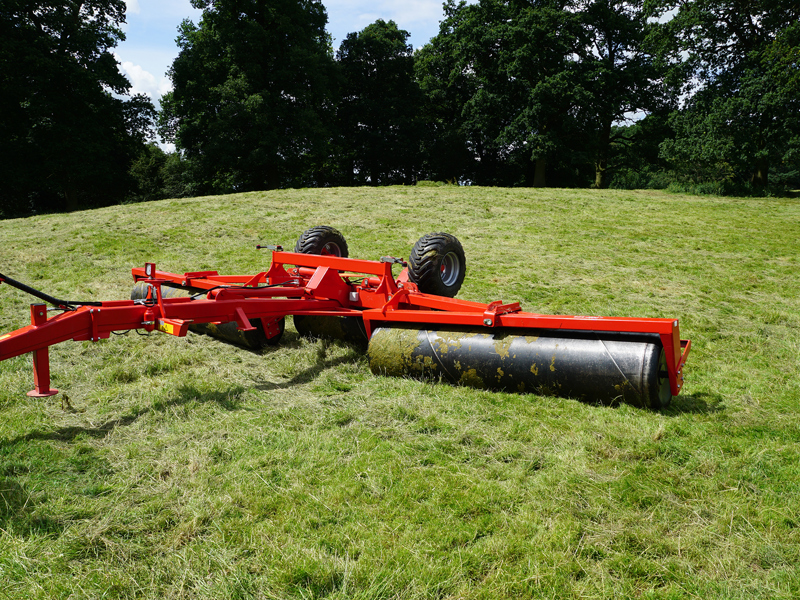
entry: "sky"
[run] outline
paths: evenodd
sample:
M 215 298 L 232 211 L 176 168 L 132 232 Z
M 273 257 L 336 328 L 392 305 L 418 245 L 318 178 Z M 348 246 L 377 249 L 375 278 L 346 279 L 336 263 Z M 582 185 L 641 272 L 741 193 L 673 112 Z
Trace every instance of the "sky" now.
M 132 83 L 132 93 L 144 93 L 157 102 L 163 93 L 172 89 L 166 73 L 179 51 L 175 42 L 178 27 L 182 20 L 188 18 L 198 24 L 202 12 L 192 7 L 189 0 L 127 0 L 127 23 L 123 27 L 127 39 L 114 49 L 114 53 L 120 64 L 120 68 Z M 427 43 L 438 31 L 439 23 L 443 17 L 442 0 L 322 0 L 328 15 L 328 32 L 332 35 L 334 48 L 338 46 L 348 33 L 359 31 L 377 19 L 394 20 L 400 28 L 410 32 L 409 41 L 415 49 Z

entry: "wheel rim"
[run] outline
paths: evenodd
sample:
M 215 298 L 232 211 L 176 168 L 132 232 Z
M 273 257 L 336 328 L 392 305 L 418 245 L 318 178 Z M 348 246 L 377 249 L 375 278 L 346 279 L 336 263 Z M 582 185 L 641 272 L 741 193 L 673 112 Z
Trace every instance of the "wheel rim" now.
M 442 283 L 447 286 L 451 286 L 456 283 L 460 275 L 461 269 L 461 264 L 459 258 L 455 252 L 449 252 L 444 257 L 441 264 L 441 271 L 440 271 Z
M 323 255 L 330 255 L 338 257 L 341 257 L 341 249 L 336 243 L 332 242 L 327 242 L 323 247 L 321 253 Z

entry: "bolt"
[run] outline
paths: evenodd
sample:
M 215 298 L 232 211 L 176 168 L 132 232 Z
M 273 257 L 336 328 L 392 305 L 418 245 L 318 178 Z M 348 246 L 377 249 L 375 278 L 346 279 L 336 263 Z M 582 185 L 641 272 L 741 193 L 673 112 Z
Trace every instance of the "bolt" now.
M 488 318 L 487 318 L 482 322 L 487 326 L 491 326 L 492 324 L 492 320 Z

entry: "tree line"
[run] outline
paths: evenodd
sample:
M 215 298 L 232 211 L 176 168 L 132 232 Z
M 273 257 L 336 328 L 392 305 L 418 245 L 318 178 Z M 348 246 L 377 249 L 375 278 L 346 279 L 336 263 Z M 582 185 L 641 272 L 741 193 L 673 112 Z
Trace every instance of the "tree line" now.
M 125 0 L 5 0 L 0 7 L 0 140 L 5 158 L 0 163 L 0 210 L 4 216 L 152 199 L 292 187 L 410 184 L 423 180 L 496 186 L 653 187 L 728 193 L 776 193 L 800 187 L 800 6 L 796 0 L 481 0 L 472 4 L 447 0 L 438 35 L 416 52 L 408 43 L 409 33 L 382 19 L 346 37 L 334 52 L 323 4 L 316 0 L 191 0 L 203 13 L 198 24 L 185 19 L 178 31 L 179 53 L 168 72 L 173 84 L 157 112 L 148 98 L 133 95 L 110 50 L 123 38 Z M 177 152 L 165 153 L 153 140 L 174 143 Z

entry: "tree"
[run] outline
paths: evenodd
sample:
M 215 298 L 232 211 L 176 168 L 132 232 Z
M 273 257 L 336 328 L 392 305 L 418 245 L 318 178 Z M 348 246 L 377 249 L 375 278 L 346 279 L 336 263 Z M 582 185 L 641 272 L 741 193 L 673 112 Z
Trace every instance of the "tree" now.
M 784 123 L 787 134 L 785 149 L 778 168 L 783 179 L 783 185 L 790 189 L 800 188 L 800 108 L 798 104 L 800 100 L 800 20 L 782 30 L 764 54 L 763 63 L 766 79 L 772 82 L 781 95 L 777 102 L 786 109 L 784 112 L 786 119 Z
M 615 170 L 624 165 L 614 162 L 614 158 L 625 155 L 624 149 L 613 147 L 631 144 L 630 133 L 640 133 L 640 128 L 622 128 L 617 126 L 635 113 L 649 113 L 662 109 L 666 101 L 666 95 L 660 80 L 661 76 L 655 59 L 646 43 L 650 28 L 642 0 L 587 0 L 575 6 L 581 17 L 583 34 L 580 55 L 582 86 L 587 92 L 586 102 L 581 108 L 585 116 L 585 129 L 592 149 L 595 174 L 594 187 L 607 188 Z
M 660 157 L 660 144 L 674 137 L 674 131 L 669 127 L 670 110 L 665 108 L 651 113 L 631 124 L 615 125 L 612 129 L 612 137 L 615 141 L 611 146 L 611 156 L 610 161 L 614 166 L 608 187 L 626 189 L 657 188 L 666 188 L 675 179 L 668 162 Z
M 0 136 L 3 158 L 0 162 L 0 207 L 7 215 L 28 213 L 32 211 L 73 209 L 83 206 L 106 205 L 123 199 L 130 183 L 127 177 L 128 166 L 143 147 L 154 113 L 152 105 L 144 96 L 127 97 L 131 85 L 119 71 L 117 62 L 109 50 L 125 37 L 119 27 L 125 20 L 124 0 L 4 0 L 0 5 Z
M 422 88 L 429 97 L 428 110 L 433 127 L 429 139 L 430 146 L 429 157 L 433 171 L 442 171 L 442 162 L 453 162 L 448 157 L 455 156 L 469 160 L 457 166 L 451 178 L 485 184 L 505 184 L 501 164 L 505 147 L 500 137 L 519 108 L 511 103 L 508 78 L 499 70 L 500 29 L 508 12 L 505 3 L 492 0 L 470 5 L 449 0 L 445 5 L 445 18 L 440 24 L 440 32 L 419 53 L 417 60 L 417 72 Z M 440 139 L 462 144 L 443 148 Z
M 570 0 L 485 0 L 469 5 L 448 0 L 439 34 L 419 53 L 417 71 L 423 89 L 428 97 L 434 139 L 452 140 L 454 152 L 431 152 L 432 171 L 441 171 L 442 157 L 452 164 L 454 157 L 469 153 L 472 162 L 458 176 L 480 183 L 500 185 L 546 185 L 546 171 L 559 164 L 571 172 L 575 163 L 586 161 L 578 125 L 579 107 L 588 100 L 582 85 L 577 57 L 581 47 L 581 21 Z
M 193 6 L 204 10 L 199 26 L 186 19 L 180 27 L 178 41 L 180 51 L 169 72 L 174 89 L 163 97 L 158 130 L 166 140 L 173 141 L 191 163 L 200 191 L 218 193 L 318 184 L 330 137 L 327 125 L 331 102 L 332 52 L 325 28 L 327 17 L 322 3 L 317 0 L 192 0 Z
M 410 33 L 399 29 L 393 21 L 378 20 L 357 33 L 349 33 L 338 50 L 337 57 L 343 80 L 338 112 L 344 159 L 348 164 L 344 169 L 349 183 L 369 183 L 373 185 L 397 183 L 413 183 L 417 169 L 422 135 L 421 110 L 423 96 L 414 77 L 414 60 L 412 47 L 406 43 Z
M 195 185 L 190 163 L 182 158 L 179 152 L 167 153 L 154 143 L 149 143 L 131 165 L 130 172 L 131 177 L 135 184 L 125 201 L 138 202 L 172 198 L 189 197 L 199 195 Z
M 130 202 L 139 202 L 157 200 L 165 198 L 164 190 L 165 186 L 164 173 L 168 154 L 155 143 L 147 144 L 143 151 L 133 162 L 130 169 L 130 174 L 135 183 L 126 200 Z
M 800 99 L 790 77 L 784 76 L 782 69 L 787 60 L 796 67 L 797 24 L 800 19 L 800 5 L 794 0 L 670 0 L 656 4 L 655 16 L 662 15 L 669 11 L 677 11 L 674 17 L 663 26 L 663 37 L 671 43 L 665 45 L 679 80 L 678 89 L 687 99 L 682 110 L 673 115 L 672 123 L 677 137 L 662 144 L 662 154 L 694 179 L 720 178 L 750 183 L 759 188 L 767 187 L 771 170 L 792 157 L 792 146 L 799 133 L 797 115 L 800 110 Z

